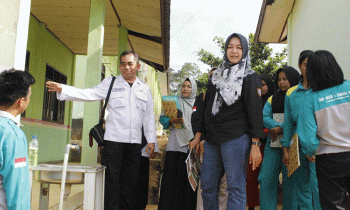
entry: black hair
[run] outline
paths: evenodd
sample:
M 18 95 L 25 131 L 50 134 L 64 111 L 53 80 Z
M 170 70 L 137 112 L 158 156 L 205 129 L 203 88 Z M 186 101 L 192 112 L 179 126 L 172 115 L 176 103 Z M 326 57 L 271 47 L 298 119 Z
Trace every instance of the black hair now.
M 304 60 L 309 57 L 309 55 L 313 53 L 313 51 L 309 50 L 305 50 L 301 52 L 299 56 L 298 63 L 300 66 Z
M 275 79 L 274 81 L 276 90 L 278 90 L 279 89 L 278 82 L 279 73 L 283 71 L 285 74 L 289 82 L 291 88 L 292 87 L 298 84 L 300 80 L 301 77 L 298 71 L 294 68 L 290 66 L 286 66 L 277 70 Z
M 264 95 L 262 95 L 263 104 L 265 104 L 269 97 L 274 94 L 274 84 L 272 80 L 269 76 L 265 75 L 260 75 L 260 77 L 263 81 L 264 80 L 268 87 L 268 92 Z
M 324 50 L 318 50 L 310 55 L 308 58 L 307 69 L 307 79 L 309 83 L 311 88 L 316 91 L 324 90 L 325 89 L 342 84 L 344 80 L 344 75 L 342 70 L 332 53 L 328 51 Z
M 28 95 L 29 91 L 29 87 L 34 84 L 35 84 L 35 80 L 34 78 L 29 72 L 20 70 L 10 69 L 11 70 L 6 70 L 0 73 L 0 106 L 4 106 L 9 107 L 13 105 L 17 100 Z
M 123 51 L 119 57 L 120 64 L 121 62 L 121 57 L 125 56 L 129 54 L 133 54 L 134 56 L 134 60 L 135 58 L 136 63 L 139 63 L 139 57 L 136 52 L 135 52 L 131 50 L 125 50 L 127 51 Z
M 286 91 L 281 91 L 278 86 L 278 77 L 280 72 L 284 72 L 287 78 L 290 85 L 290 87 L 292 87 L 298 84 L 300 80 L 300 75 L 298 71 L 292 67 L 290 66 L 285 66 L 285 67 L 278 69 L 277 72 L 275 80 L 275 84 L 277 88 L 278 92 L 273 95 L 273 98 L 271 106 L 272 106 L 272 112 L 275 113 L 284 113 L 284 103 L 285 99 Z

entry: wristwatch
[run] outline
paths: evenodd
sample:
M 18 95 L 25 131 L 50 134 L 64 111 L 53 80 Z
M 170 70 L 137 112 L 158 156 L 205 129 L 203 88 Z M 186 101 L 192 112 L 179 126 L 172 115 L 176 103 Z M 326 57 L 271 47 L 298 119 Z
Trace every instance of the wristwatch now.
M 255 142 L 252 142 L 252 145 L 256 145 L 260 147 L 261 146 L 261 142 L 259 141 Z

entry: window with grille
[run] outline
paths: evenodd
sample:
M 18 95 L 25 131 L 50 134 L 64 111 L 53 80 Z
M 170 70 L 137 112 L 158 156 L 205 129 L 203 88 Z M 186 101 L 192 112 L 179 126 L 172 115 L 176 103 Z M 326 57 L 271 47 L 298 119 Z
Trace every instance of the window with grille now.
M 61 124 L 64 124 L 65 104 L 65 101 L 58 101 L 55 92 L 48 92 L 48 91 L 45 85 L 44 95 L 43 110 L 42 120 L 47 121 L 53 122 Z M 63 84 L 67 84 L 67 77 L 49 65 L 47 63 L 46 70 L 46 75 L 45 82 L 48 81 L 52 81 L 57 82 Z

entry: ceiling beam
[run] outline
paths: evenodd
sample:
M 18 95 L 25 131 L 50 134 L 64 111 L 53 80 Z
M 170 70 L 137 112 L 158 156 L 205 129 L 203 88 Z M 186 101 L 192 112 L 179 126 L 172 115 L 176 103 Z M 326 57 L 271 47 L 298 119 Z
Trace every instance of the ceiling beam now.
M 259 17 L 258 23 L 254 37 L 254 43 L 257 44 L 259 40 L 258 41 L 260 34 L 263 23 L 264 18 L 266 9 L 266 7 L 268 4 L 267 0 L 263 0 L 263 1 Z
M 164 71 L 164 66 L 157 63 L 152 62 L 148 60 L 141 58 L 140 59 L 140 60 L 147 64 L 151 66 L 155 69 L 162 72 Z
M 111 5 L 117 18 L 119 22 L 119 27 L 121 24 L 121 19 L 117 12 L 117 11 L 114 5 L 112 0 L 110 0 Z
M 163 64 L 164 64 L 162 72 L 167 70 L 169 67 L 170 47 L 170 8 L 171 0 L 160 0 L 161 16 L 161 35 L 163 38 L 162 42 L 163 41 L 162 45 L 163 49 Z
M 130 30 L 128 30 L 128 34 L 133 36 L 137 37 L 151 41 L 161 44 L 162 44 L 162 38 L 160 37 L 155 36 L 151 36 L 144 34 L 140 33 Z

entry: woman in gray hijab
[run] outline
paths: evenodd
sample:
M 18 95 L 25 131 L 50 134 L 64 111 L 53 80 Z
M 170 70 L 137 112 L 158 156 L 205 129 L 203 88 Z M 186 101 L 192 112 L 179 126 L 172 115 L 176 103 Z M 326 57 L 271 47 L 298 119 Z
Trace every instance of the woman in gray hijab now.
M 248 160 L 252 165 L 254 171 L 260 164 L 262 160 L 260 150 L 260 138 L 264 137 L 263 128 L 262 106 L 261 93 L 261 80 L 258 74 L 250 68 L 250 59 L 248 49 L 248 42 L 246 38 L 240 34 L 234 33 L 227 38 L 225 45 L 225 52 L 223 61 L 208 82 L 208 88 L 204 102 L 205 106 L 203 115 L 198 127 L 194 140 L 190 144 L 190 149 L 197 147 L 201 134 L 205 132 L 206 136 L 206 140 L 204 144 L 204 154 L 200 177 L 202 190 L 202 194 L 204 209 L 216 210 L 219 208 L 218 201 L 218 188 L 222 174 L 225 172 L 228 186 L 227 190 L 229 193 L 227 204 L 227 209 L 246 209 L 246 172 Z
M 188 180 L 186 165 L 185 161 L 188 155 L 189 143 L 194 137 L 192 130 L 191 121 L 192 108 L 196 98 L 197 86 L 195 80 L 188 78 L 183 82 L 178 99 L 182 114 L 182 118 L 170 119 L 164 115 L 160 116 L 160 121 L 164 128 L 165 129 L 170 128 L 170 132 L 166 149 L 166 155 L 163 172 L 161 183 L 160 195 L 158 207 L 159 210 L 195 210 L 196 208 L 197 199 L 196 192 L 192 190 Z M 183 128 L 179 129 L 171 126 L 176 123 L 183 123 Z

